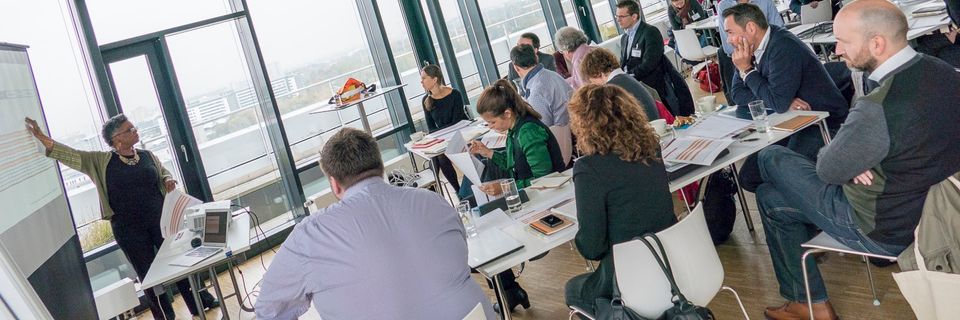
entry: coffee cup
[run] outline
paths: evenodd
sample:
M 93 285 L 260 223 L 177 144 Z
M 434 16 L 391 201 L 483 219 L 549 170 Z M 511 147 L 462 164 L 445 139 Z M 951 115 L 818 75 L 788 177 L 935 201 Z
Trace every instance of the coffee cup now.
M 666 133 L 666 127 L 667 125 L 666 120 L 662 119 L 658 119 L 656 120 L 650 121 L 650 123 L 653 128 L 658 135 L 662 135 Z
M 712 95 L 708 95 L 710 96 L 705 96 L 698 99 L 698 108 L 701 113 L 709 113 L 715 111 L 715 107 L 716 97 Z

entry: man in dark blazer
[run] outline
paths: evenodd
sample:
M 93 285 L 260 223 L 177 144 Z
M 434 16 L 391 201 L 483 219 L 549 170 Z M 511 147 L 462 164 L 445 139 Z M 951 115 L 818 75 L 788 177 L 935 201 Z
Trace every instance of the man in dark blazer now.
M 693 107 L 692 97 L 688 87 L 683 79 L 664 56 L 664 41 L 659 29 L 640 20 L 640 9 L 638 3 L 632 0 L 622 0 L 617 3 L 616 18 L 618 23 L 625 32 L 620 38 L 621 50 L 621 63 L 623 70 L 638 80 L 655 89 L 662 99 L 661 102 L 675 115 L 688 115 L 692 113 Z
M 815 54 L 798 38 L 786 29 L 769 25 L 763 12 L 758 6 L 742 2 L 723 11 L 724 25 L 729 41 L 735 48 L 731 58 L 736 69 L 731 88 L 732 103 L 745 107 L 737 109 L 738 116 L 747 119 L 751 118 L 746 106 L 751 101 L 762 100 L 769 112 L 783 113 L 793 110 L 805 110 L 826 111 L 830 113 L 827 122 L 832 131 L 837 130 L 846 118 L 849 105 Z M 789 148 L 813 160 L 824 143 L 817 128 L 812 127 L 791 136 L 787 144 Z M 761 182 L 754 157 L 750 157 L 741 170 L 741 186 L 752 192 Z

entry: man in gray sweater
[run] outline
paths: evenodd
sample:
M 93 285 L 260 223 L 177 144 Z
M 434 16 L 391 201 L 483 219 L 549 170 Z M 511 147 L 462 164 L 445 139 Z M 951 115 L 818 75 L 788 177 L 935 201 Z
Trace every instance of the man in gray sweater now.
M 817 164 L 784 147 L 774 146 L 760 152 L 759 163 L 764 183 L 757 188 L 757 196 L 768 245 L 782 296 L 788 300 L 784 305 L 765 309 L 767 319 L 807 319 L 808 300 L 813 302 L 814 319 L 835 319 L 836 315 L 829 302 L 822 279 L 813 259 L 808 261 L 810 292 L 807 298 L 801 267 L 802 244 L 811 238 L 816 227 L 853 250 L 896 256 L 913 241 L 913 231 L 918 224 L 928 188 L 960 170 L 960 144 L 952 140 L 960 136 L 960 109 L 955 107 L 960 98 L 960 74 L 941 60 L 917 53 L 906 44 L 907 21 L 901 10 L 885 0 L 859 0 L 848 5 L 835 17 L 834 30 L 837 40 L 837 53 L 851 67 L 868 72 L 876 88 L 856 102 L 833 141 L 820 150 Z

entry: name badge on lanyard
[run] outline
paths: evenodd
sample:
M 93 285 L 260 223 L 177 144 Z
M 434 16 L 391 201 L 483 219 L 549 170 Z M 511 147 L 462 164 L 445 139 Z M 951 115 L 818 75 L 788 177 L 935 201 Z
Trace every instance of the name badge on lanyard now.
M 700 14 L 698 13 L 694 13 L 691 15 L 691 19 L 695 21 L 700 19 Z
M 641 58 L 642 56 L 642 51 L 640 50 L 639 45 L 637 46 L 631 50 L 631 57 L 637 58 Z

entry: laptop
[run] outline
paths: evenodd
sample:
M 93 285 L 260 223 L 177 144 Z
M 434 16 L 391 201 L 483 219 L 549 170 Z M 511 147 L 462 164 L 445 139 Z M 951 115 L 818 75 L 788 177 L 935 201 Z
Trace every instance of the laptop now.
M 514 238 L 498 228 L 492 228 L 482 231 L 476 236 L 467 239 L 468 249 L 468 265 L 472 268 L 476 268 L 482 266 L 499 258 L 505 256 L 522 249 L 524 245 Z
M 173 266 L 177 266 L 190 267 L 219 253 L 227 246 L 227 228 L 232 215 L 229 209 L 206 209 L 205 211 L 203 231 L 201 233 L 201 246 L 192 249 L 168 263 Z

